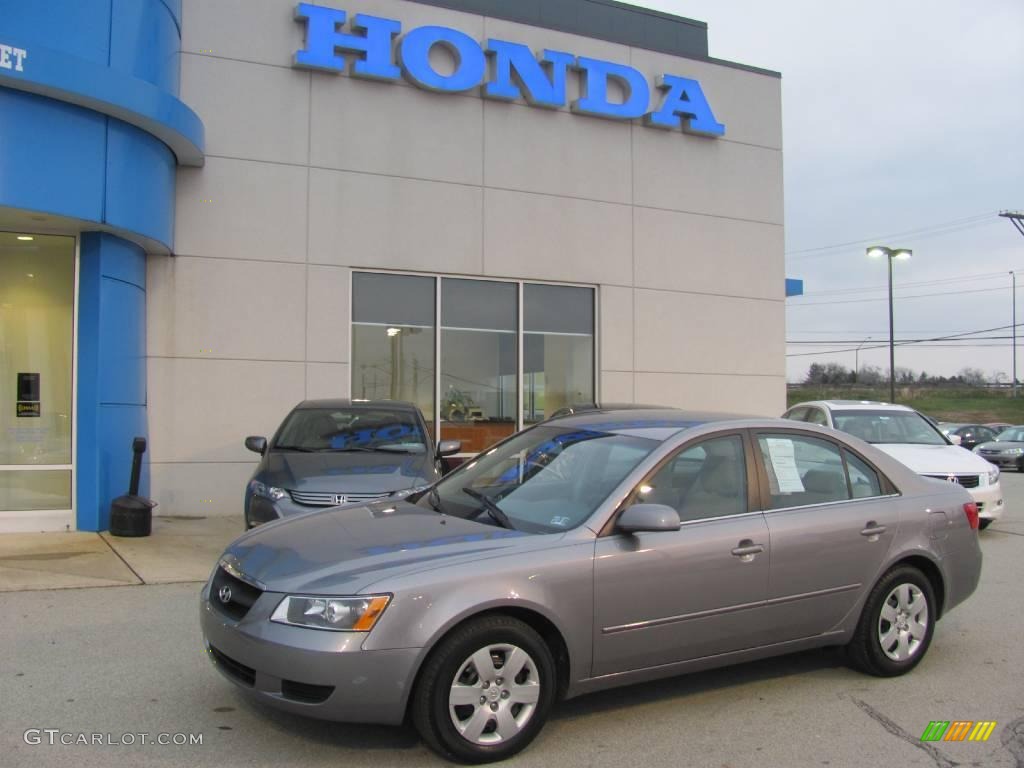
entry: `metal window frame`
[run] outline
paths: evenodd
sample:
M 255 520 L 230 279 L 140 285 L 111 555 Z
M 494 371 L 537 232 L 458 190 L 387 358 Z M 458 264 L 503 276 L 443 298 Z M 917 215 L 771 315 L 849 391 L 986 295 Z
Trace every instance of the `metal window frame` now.
M 435 299 L 434 328 L 435 333 L 434 414 L 433 423 L 436 442 L 441 440 L 440 402 L 441 398 L 442 314 L 442 280 L 447 279 L 508 283 L 517 285 L 517 402 L 516 431 L 522 430 L 524 425 L 523 416 L 525 388 L 524 353 L 525 340 L 524 321 L 524 294 L 526 285 L 544 285 L 583 288 L 591 291 L 593 298 L 592 368 L 591 380 L 595 401 L 600 402 L 599 384 L 600 380 L 598 373 L 600 369 L 599 349 L 600 288 L 599 284 L 555 281 L 539 279 L 508 278 L 455 273 L 425 272 L 359 267 L 350 267 L 348 328 L 350 369 L 349 384 L 351 389 L 355 369 L 352 352 L 354 348 L 354 331 L 353 304 L 354 277 L 357 273 L 402 276 L 426 277 L 434 280 Z

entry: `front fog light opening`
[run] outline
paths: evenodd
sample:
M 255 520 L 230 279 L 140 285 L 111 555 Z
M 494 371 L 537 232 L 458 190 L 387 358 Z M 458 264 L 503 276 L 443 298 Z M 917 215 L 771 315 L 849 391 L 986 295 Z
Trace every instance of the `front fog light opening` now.
M 270 618 L 273 622 L 316 629 L 353 632 L 367 632 L 371 630 L 390 601 L 389 595 L 358 597 L 292 596 L 287 596 L 279 604 Z

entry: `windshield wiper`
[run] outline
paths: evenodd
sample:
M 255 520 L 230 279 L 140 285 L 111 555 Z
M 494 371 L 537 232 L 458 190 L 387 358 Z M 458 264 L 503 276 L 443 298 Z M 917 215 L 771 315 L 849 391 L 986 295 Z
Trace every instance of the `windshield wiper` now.
M 296 451 L 301 452 L 316 452 L 316 449 L 308 448 L 299 446 L 283 445 L 274 445 L 274 450 Z
M 318 449 L 318 452 L 332 452 L 337 453 L 360 452 L 366 452 L 370 453 L 374 452 L 374 449 L 356 446 L 349 446 L 351 447 L 337 448 L 326 448 Z
M 509 517 L 494 501 L 484 494 L 468 486 L 461 489 L 463 493 L 479 501 L 483 504 L 484 510 L 497 522 L 504 527 L 512 530 L 516 530 Z

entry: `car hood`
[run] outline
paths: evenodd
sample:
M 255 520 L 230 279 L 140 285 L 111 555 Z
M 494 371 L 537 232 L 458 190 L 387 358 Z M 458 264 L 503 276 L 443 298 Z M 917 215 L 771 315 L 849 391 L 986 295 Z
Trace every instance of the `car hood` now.
M 1014 441 L 990 441 L 979 444 L 976 449 L 990 450 L 994 451 L 1012 449 L 1024 449 L 1024 442 Z
M 265 464 L 253 478 L 269 486 L 306 492 L 365 493 L 381 493 L 407 489 L 433 481 L 427 454 L 373 453 L 307 453 L 274 451 L 267 455 Z
M 957 446 L 943 445 L 885 444 L 875 444 L 875 447 L 883 451 L 919 474 L 983 474 L 992 470 L 992 464 L 968 450 Z
M 301 515 L 262 526 L 244 535 L 231 544 L 225 554 L 242 573 L 261 582 L 269 591 L 277 592 L 344 595 L 355 594 L 387 576 L 394 576 L 451 562 L 483 558 L 508 551 L 534 548 L 539 539 L 551 539 L 556 537 L 531 535 L 474 521 L 442 515 L 406 502 L 381 502 L 368 505 L 349 505 Z

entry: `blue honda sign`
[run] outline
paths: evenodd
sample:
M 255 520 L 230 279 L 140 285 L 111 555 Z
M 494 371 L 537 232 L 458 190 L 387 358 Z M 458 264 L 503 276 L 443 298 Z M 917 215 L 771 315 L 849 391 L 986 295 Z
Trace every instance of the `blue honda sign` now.
M 580 78 L 580 98 L 571 104 L 573 112 L 621 120 L 643 119 L 647 126 L 679 130 L 716 138 L 725 135 L 725 126 L 717 121 L 698 81 L 669 74 L 660 75 L 652 85 L 640 71 L 626 65 L 546 49 L 537 55 L 525 45 L 491 38 L 482 45 L 465 33 L 444 26 L 422 26 L 403 33 L 401 21 L 360 14 L 353 16 L 349 32 L 342 32 L 348 18 L 345 11 L 301 2 L 296 9 L 296 19 L 306 24 L 305 48 L 295 53 L 294 66 L 334 72 L 346 70 L 346 54 L 354 55 L 350 73 L 354 77 L 385 81 L 404 79 L 417 87 L 442 93 L 464 93 L 480 87 L 484 98 L 507 101 L 522 98 L 533 106 L 555 109 L 566 106 L 568 77 L 572 73 Z M 454 64 L 451 73 L 438 72 L 429 59 L 434 48 L 448 51 Z M 609 84 L 615 83 L 626 96 L 622 101 L 613 101 L 609 95 Z M 658 97 L 658 107 L 652 110 L 652 95 Z

